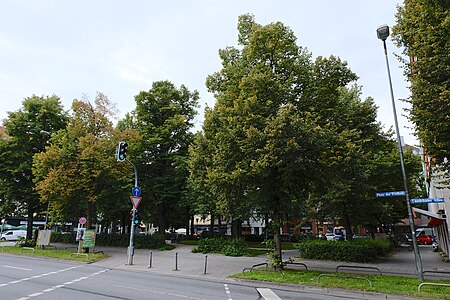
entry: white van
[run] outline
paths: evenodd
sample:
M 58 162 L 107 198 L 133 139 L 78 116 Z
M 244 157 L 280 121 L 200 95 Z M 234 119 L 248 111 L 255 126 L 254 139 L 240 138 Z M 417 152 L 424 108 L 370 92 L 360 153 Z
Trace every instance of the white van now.
M 18 240 L 19 237 L 21 237 L 25 238 L 27 233 L 27 231 L 25 230 L 8 230 L 1 235 L 1 240 L 12 241 Z
M 434 237 L 434 232 L 433 228 L 421 227 L 423 228 L 417 228 L 415 231 L 415 235 L 418 236 L 424 234 L 433 235 Z

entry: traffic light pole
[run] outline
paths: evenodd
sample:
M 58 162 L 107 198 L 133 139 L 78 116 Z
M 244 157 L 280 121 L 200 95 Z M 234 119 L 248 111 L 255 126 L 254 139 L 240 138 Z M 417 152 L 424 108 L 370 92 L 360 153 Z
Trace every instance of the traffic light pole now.
M 132 217 L 130 231 L 130 240 L 128 249 L 127 254 L 127 265 L 132 265 L 133 263 L 134 249 L 134 225 L 136 213 L 136 209 L 137 208 L 133 207 L 132 212 Z M 130 162 L 127 158 L 126 161 L 132 165 L 134 170 L 135 176 L 135 187 L 138 187 L 138 177 L 137 170 L 134 164 Z

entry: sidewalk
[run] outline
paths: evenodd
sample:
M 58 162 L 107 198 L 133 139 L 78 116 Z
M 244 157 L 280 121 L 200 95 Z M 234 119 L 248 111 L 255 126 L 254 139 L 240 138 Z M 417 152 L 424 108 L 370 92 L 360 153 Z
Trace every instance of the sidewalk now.
M 97 247 L 97 251 L 102 251 L 112 257 L 95 263 L 95 265 L 112 268 L 132 269 L 151 273 L 201 277 L 213 279 L 223 279 L 233 274 L 242 272 L 244 268 L 249 268 L 256 264 L 267 262 L 266 255 L 255 257 L 231 257 L 218 254 L 212 254 L 192 253 L 193 246 L 178 244 L 174 244 L 177 249 L 167 251 L 136 249 L 134 254 L 132 266 L 127 265 L 127 249 L 121 248 Z M 392 256 L 384 259 L 378 263 L 364 264 L 302 259 L 295 260 L 306 264 L 309 270 L 315 270 L 335 272 L 338 265 L 376 267 L 385 275 L 395 275 L 415 277 L 417 276 L 414 252 L 403 248 Z M 450 263 L 444 263 L 437 252 L 433 252 L 431 246 L 419 246 L 422 264 L 424 271 L 442 271 L 450 273 Z M 426 273 L 424 278 L 437 278 L 450 279 L 450 274 Z M 284 251 L 283 260 L 298 256 L 298 250 Z M 343 269 L 342 272 L 365 273 L 364 269 Z M 288 266 L 292 268 L 297 266 Z

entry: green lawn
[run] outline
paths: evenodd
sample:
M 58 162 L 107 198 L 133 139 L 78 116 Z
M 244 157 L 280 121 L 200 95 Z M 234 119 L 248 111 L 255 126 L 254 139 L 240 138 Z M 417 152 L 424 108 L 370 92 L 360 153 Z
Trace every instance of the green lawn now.
M 337 288 L 366 291 L 379 293 L 392 294 L 423 297 L 448 299 L 450 292 L 450 287 L 423 286 L 420 293 L 417 292 L 418 286 L 421 282 L 418 279 L 398 276 L 386 276 L 374 275 L 354 274 L 338 273 L 341 275 L 348 275 L 367 278 L 372 282 L 373 286 L 371 288 L 366 280 L 349 278 L 327 277 L 320 277 L 320 282 L 317 282 L 319 274 L 336 274 L 336 273 L 312 271 L 283 270 L 284 277 L 277 272 L 270 272 L 255 270 L 247 272 L 233 275 L 233 277 L 254 280 L 266 281 L 290 284 L 296 284 L 312 286 L 317 286 L 327 288 Z M 450 285 L 450 280 L 428 280 L 425 282 L 445 283 Z
M 27 248 L 18 247 L 14 246 L 0 246 L 0 252 L 16 254 L 32 256 L 40 256 L 54 258 L 69 260 L 85 262 L 91 263 L 108 257 L 110 256 L 100 253 L 95 254 L 93 253 L 80 254 L 74 254 L 77 252 L 76 249 L 71 250 L 49 249 Z

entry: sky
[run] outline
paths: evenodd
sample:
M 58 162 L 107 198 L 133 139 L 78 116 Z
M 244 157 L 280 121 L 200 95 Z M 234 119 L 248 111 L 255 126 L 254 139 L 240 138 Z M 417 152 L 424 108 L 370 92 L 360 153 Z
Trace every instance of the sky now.
M 386 63 L 382 43 L 377 37 L 376 30 L 381 24 L 395 25 L 396 6 L 402 1 L 388 0 L 314 0 L 168 0 L 164 1 L 148 0 L 120 1 L 116 0 L 0 0 L 0 121 L 6 118 L 9 112 L 21 109 L 23 99 L 33 95 L 44 96 L 58 95 L 65 109 L 69 110 L 73 100 L 86 98 L 93 101 L 97 92 L 102 92 L 118 107 L 118 120 L 135 108 L 134 96 L 140 92 L 150 90 L 153 82 L 163 80 L 171 81 L 178 87 L 183 84 L 191 91 L 196 90 L 200 93 L 198 116 L 194 127 L 200 131 L 205 106 L 214 107 L 215 100 L 205 87 L 206 77 L 220 70 L 221 65 L 217 50 L 230 46 L 237 46 L 237 26 L 238 16 L 249 13 L 254 15 L 257 23 L 264 25 L 279 21 L 293 30 L 297 38 L 297 44 L 308 49 L 314 57 L 335 55 L 347 62 L 350 69 L 359 76 L 358 85 L 362 86 L 362 99 L 372 97 L 378 107 L 378 120 L 387 129 L 394 126 L 392 107 Z M 398 100 L 407 98 L 411 95 L 401 67 L 394 54 L 401 55 L 402 51 L 388 39 L 387 46 L 400 132 L 407 144 L 418 145 L 412 126 L 405 117 L 408 104 Z

